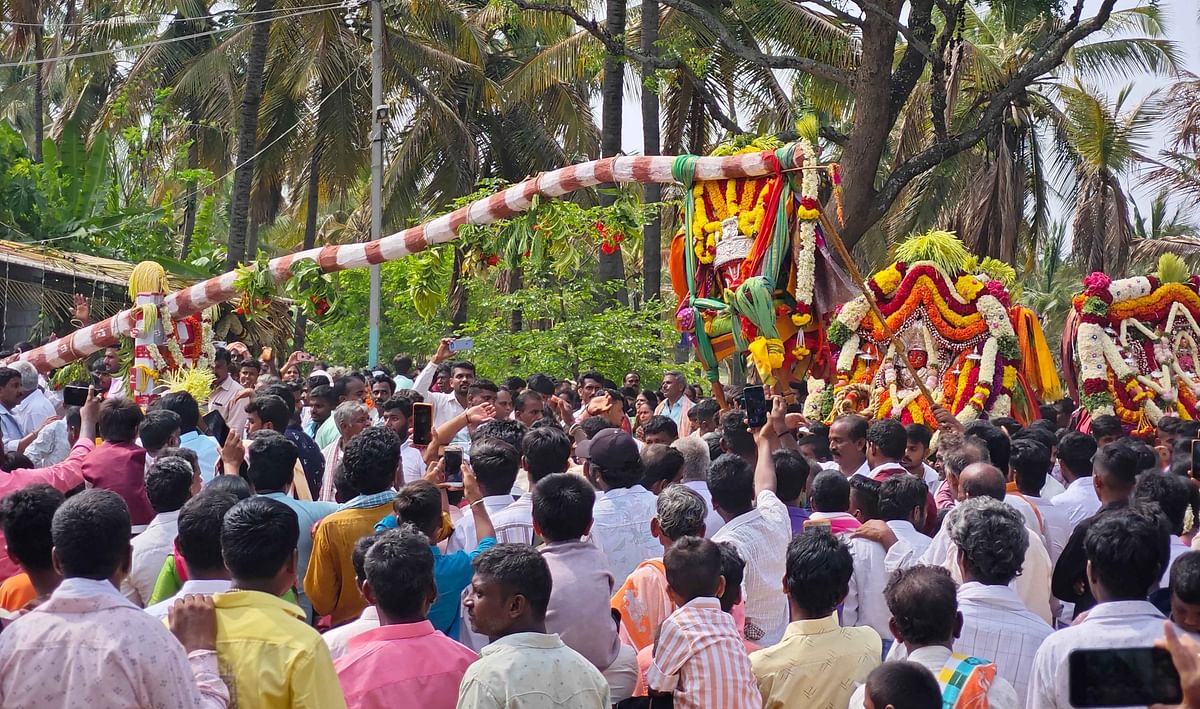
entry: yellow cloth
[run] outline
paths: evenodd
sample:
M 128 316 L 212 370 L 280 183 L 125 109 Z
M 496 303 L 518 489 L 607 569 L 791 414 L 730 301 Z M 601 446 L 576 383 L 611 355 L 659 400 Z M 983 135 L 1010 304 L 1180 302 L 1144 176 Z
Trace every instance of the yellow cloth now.
M 220 673 L 231 694 L 230 706 L 261 709 L 303 708 L 340 709 L 346 706 L 328 648 L 317 631 L 304 622 L 304 613 L 299 607 L 275 596 L 257 591 L 233 591 L 213 595 L 217 616 L 217 650 Z
M 795 621 L 789 624 L 780 643 L 751 653 L 750 660 L 764 701 L 763 709 L 779 709 L 802 706 L 808 709 L 841 709 L 846 707 L 857 685 L 864 682 L 870 673 L 880 662 L 882 644 L 879 635 L 869 627 L 840 627 L 836 614 L 820 619 Z
M 1042 401 L 1052 402 L 1062 398 L 1063 394 L 1062 384 L 1040 323 L 1032 311 L 1022 306 L 1016 306 L 1015 311 L 1018 340 L 1021 352 L 1021 372 Z
M 318 616 L 330 615 L 333 627 L 355 619 L 367 605 L 357 587 L 351 557 L 354 546 L 361 537 L 373 534 L 375 524 L 392 512 L 392 503 L 389 501 L 381 505 L 369 508 L 340 510 L 324 518 L 318 525 L 314 534 L 312 552 L 304 581 L 304 591 Z

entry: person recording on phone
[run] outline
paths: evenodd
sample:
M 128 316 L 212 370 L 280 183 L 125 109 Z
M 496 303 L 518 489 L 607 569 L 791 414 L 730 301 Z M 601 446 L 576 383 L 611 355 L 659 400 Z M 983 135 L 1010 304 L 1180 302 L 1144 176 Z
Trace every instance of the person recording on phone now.
M 425 401 L 431 404 L 433 409 L 433 427 L 438 428 L 449 421 L 469 407 L 469 389 L 476 379 L 475 365 L 468 361 L 455 361 L 450 366 L 449 392 L 432 392 L 431 386 L 439 366 L 451 359 L 468 340 L 458 340 L 454 338 L 442 338 L 437 351 L 415 380 L 413 388 L 425 397 Z M 469 435 L 464 431 L 459 431 L 454 440 L 456 442 L 469 444 Z

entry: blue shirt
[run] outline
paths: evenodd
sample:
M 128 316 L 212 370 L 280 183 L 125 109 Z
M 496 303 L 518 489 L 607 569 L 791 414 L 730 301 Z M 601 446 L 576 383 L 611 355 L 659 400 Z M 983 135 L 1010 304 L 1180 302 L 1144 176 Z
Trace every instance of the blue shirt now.
M 338 504 L 334 502 L 308 501 L 297 500 L 284 492 L 270 492 L 261 497 L 278 501 L 286 505 L 297 514 L 299 525 L 299 536 L 297 544 L 298 556 L 298 578 L 302 581 L 305 577 L 312 550 L 313 540 L 313 530 L 318 521 L 338 510 Z M 301 607 L 311 613 L 311 607 L 303 591 L 302 582 L 299 588 L 299 599 Z
M 220 457 L 220 450 L 214 437 L 200 433 L 197 429 L 181 435 L 180 440 L 181 447 L 194 451 L 197 456 L 203 482 L 208 484 L 215 476 L 217 467 Z
M 289 425 L 284 432 L 285 437 L 296 445 L 300 462 L 309 486 L 310 491 L 320 491 L 325 468 L 325 462 L 321 450 L 316 444 L 314 440 L 297 425 Z
M 458 551 L 444 555 L 436 545 L 430 545 L 434 558 L 434 575 L 438 594 L 437 599 L 428 611 L 428 620 L 439 630 L 452 639 L 458 639 L 460 628 L 460 605 L 462 592 L 470 583 L 473 576 L 472 560 L 496 544 L 495 537 L 485 537 L 472 552 Z M 376 525 L 375 532 L 381 532 L 398 526 L 395 515 L 388 515 Z

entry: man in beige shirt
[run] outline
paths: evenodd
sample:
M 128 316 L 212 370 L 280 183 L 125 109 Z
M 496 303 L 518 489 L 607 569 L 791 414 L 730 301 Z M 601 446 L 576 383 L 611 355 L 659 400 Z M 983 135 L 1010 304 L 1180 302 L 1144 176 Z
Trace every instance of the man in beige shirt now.
M 219 411 L 224 419 L 230 430 L 241 435 L 248 419 L 244 407 L 249 401 L 253 391 L 244 389 L 231 374 L 232 363 L 229 352 L 223 348 L 217 348 L 213 357 L 214 387 L 209 397 L 208 411 Z M 224 443 L 218 440 L 218 444 Z
M 788 545 L 785 585 L 793 620 L 787 627 L 782 641 L 775 645 L 752 653 L 750 659 L 766 709 L 803 706 L 809 709 L 842 709 L 847 706 L 857 684 L 862 683 L 881 660 L 882 641 L 876 631 L 869 627 L 840 627 L 836 610 L 848 593 L 854 562 L 846 545 L 823 528 L 812 528 L 794 537 Z

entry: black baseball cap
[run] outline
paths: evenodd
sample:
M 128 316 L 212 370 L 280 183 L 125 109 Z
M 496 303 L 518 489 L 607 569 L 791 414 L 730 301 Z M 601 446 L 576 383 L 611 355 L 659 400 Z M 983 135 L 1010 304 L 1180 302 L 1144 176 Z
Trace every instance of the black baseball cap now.
M 631 435 L 618 428 L 607 428 L 598 432 L 592 439 L 577 443 L 575 453 L 577 457 L 589 459 L 597 467 L 607 470 L 619 469 L 639 460 L 640 456 L 636 442 Z

